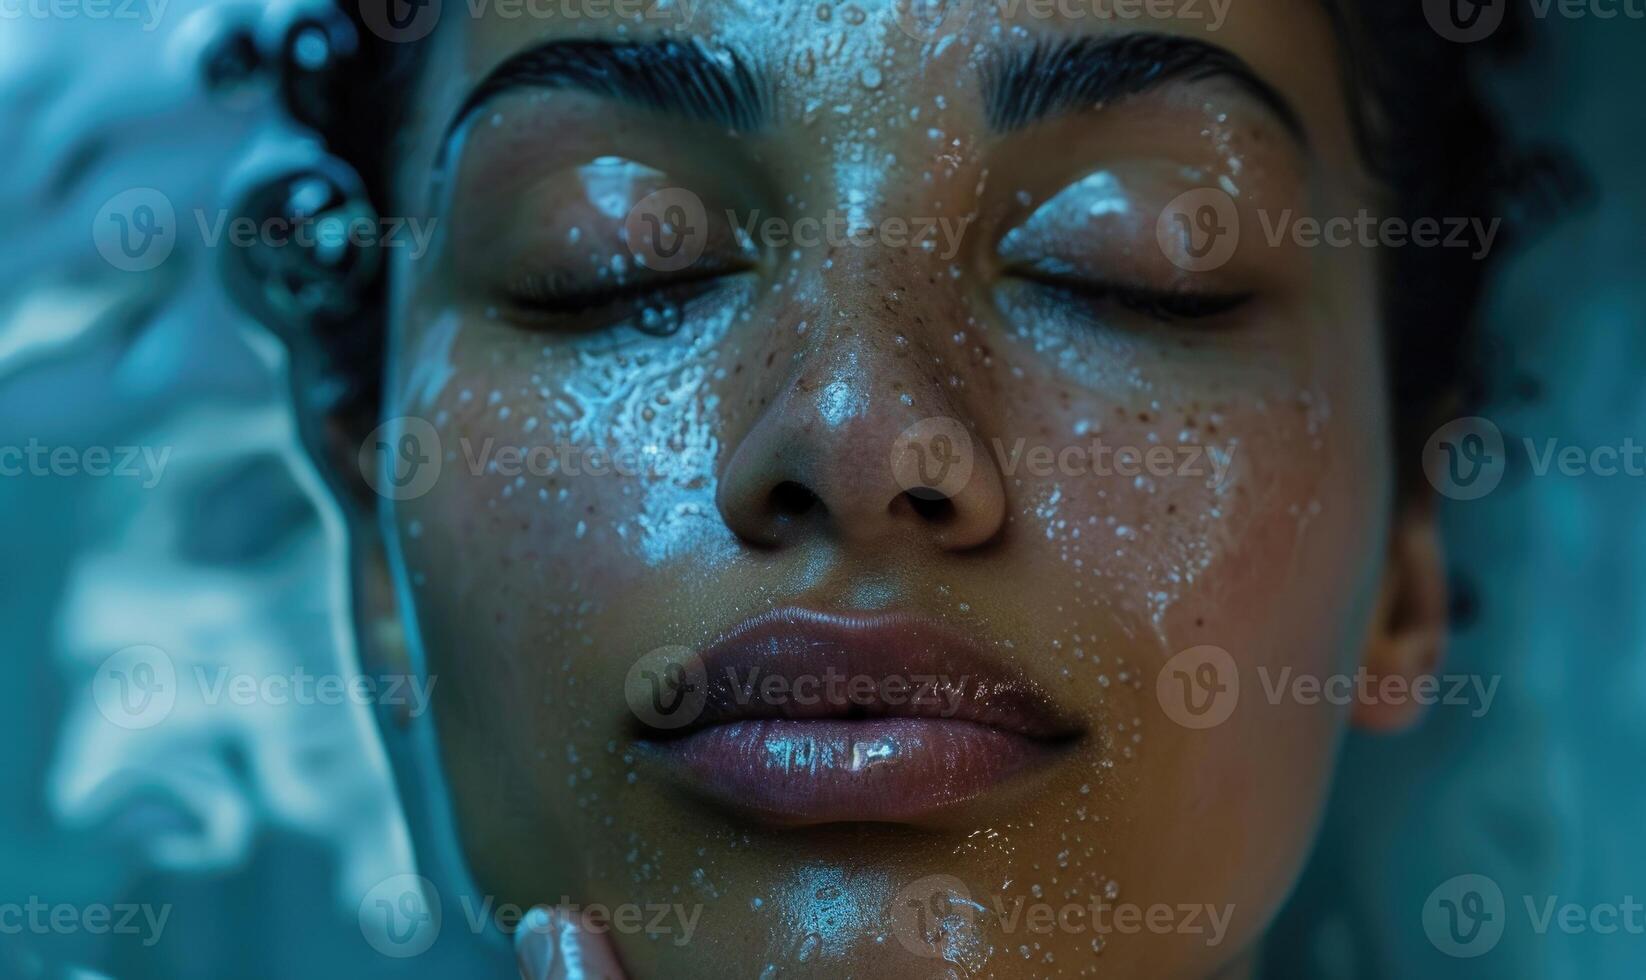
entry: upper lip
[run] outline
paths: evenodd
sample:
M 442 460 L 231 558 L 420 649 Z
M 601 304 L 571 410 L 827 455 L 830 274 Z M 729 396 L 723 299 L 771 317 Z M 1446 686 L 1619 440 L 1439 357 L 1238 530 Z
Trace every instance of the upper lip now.
M 708 694 L 694 722 L 669 731 L 647 732 L 652 737 L 681 737 L 711 726 L 755 719 L 847 719 L 893 717 L 945 719 L 970 722 L 1037 740 L 1069 739 L 1082 733 L 1084 727 L 1033 679 L 1003 663 L 973 639 L 928 618 L 897 612 L 863 614 L 784 608 L 763 613 L 736 626 L 700 652 Z

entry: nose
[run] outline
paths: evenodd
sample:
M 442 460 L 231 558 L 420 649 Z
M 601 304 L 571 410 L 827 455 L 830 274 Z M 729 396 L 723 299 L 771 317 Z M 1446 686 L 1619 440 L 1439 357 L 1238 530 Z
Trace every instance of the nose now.
M 934 382 L 914 380 L 907 371 L 908 359 L 858 346 L 817 359 L 780 381 L 781 387 L 739 441 L 722 474 L 716 501 L 725 523 L 744 540 L 759 547 L 780 548 L 813 537 L 826 537 L 853 548 L 892 543 L 957 552 L 980 547 L 995 538 L 1003 528 L 1006 505 L 1001 474 L 963 411 L 947 400 Z

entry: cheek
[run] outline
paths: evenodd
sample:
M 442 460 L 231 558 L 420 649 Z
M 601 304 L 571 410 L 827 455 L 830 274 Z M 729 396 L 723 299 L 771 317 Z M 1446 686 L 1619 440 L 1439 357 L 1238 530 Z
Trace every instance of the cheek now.
M 737 304 L 723 301 L 668 338 L 648 338 L 628 330 L 575 339 L 538 337 L 489 322 L 458 326 L 437 391 L 413 412 L 432 420 L 443 444 L 445 468 L 434 491 L 401 508 L 397 524 L 406 542 L 409 567 L 435 563 L 443 580 L 529 590 L 539 596 L 583 590 L 590 600 L 638 585 L 649 571 L 689 554 L 700 561 L 729 553 L 734 543 L 714 507 L 714 466 L 720 447 L 714 384 L 730 354 L 722 347 Z M 412 524 L 445 529 L 445 539 L 420 545 L 409 532 Z
M 584 785 L 592 759 L 599 773 L 622 779 L 624 767 L 607 765 L 610 722 L 621 717 L 624 671 L 645 650 L 624 648 L 679 634 L 677 595 L 660 587 L 660 574 L 675 582 L 683 566 L 705 575 L 736 554 L 737 542 L 716 510 L 714 466 L 720 448 L 718 382 L 740 356 L 729 330 L 741 304 L 734 298 L 698 313 L 673 337 L 648 337 L 626 328 L 578 338 L 539 336 L 449 311 L 407 317 L 411 357 L 397 367 L 405 379 L 397 412 L 430 420 L 441 442 L 441 476 L 426 494 L 395 505 L 393 526 L 401 546 L 410 593 L 407 611 L 447 694 L 442 707 L 442 733 L 463 774 L 498 770 L 497 779 L 512 787 L 511 768 L 555 787 Z M 527 795 L 514 812 L 540 813 L 540 801 Z
M 1344 638 L 1323 639 L 1368 581 L 1366 555 L 1375 554 L 1383 507 L 1382 481 L 1367 478 L 1381 471 L 1382 440 L 1369 434 L 1364 405 L 1337 406 L 1346 396 L 1323 379 L 1235 391 L 1187 383 L 1097 394 L 1051 383 L 1031 388 L 1047 393 L 1034 404 L 1020 404 L 985 449 L 998 461 L 1016 504 L 1015 522 L 1042 578 L 1049 568 L 1079 603 L 1116 617 L 1128 640 L 1166 657 L 1192 644 L 1215 643 L 1253 658 L 1338 651 Z M 1313 639 L 1307 651 L 1275 649 L 1286 633 Z

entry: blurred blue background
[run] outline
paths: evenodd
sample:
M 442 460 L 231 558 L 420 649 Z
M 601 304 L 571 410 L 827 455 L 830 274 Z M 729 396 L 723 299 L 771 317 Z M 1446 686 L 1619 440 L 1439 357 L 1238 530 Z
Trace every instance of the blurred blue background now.
M 510 977 L 506 946 L 445 895 L 444 926 L 416 956 L 386 940 L 372 916 L 419 867 L 370 713 L 361 704 L 206 705 L 187 684 L 158 725 L 111 709 L 109 698 L 141 694 L 152 646 L 176 672 L 325 675 L 351 672 L 335 515 L 295 444 L 280 349 L 231 306 L 200 243 L 184 241 L 161 267 L 136 274 L 113 267 L 95 247 L 93 219 L 116 194 L 150 187 L 183 209 L 231 207 L 247 168 L 303 159 L 314 151 L 273 112 L 272 93 L 255 77 L 208 92 L 199 66 L 236 24 L 266 38 L 291 16 L 292 6 L 171 0 L 156 17 L 17 16 L 0 25 L 0 447 L 145 448 L 130 476 L 0 476 L 0 624 L 8 681 L 0 693 L 0 909 L 0 977 Z M 1442 710 L 1408 737 L 1352 740 L 1318 852 L 1272 940 L 1270 971 L 1299 977 L 1646 977 L 1646 934 L 1536 927 L 1525 903 L 1576 903 L 1585 913 L 1646 899 L 1646 602 L 1646 479 L 1627 476 L 1537 476 L 1517 465 L 1487 498 L 1444 507 L 1452 564 L 1469 584 L 1476 615 L 1455 637 L 1450 670 L 1502 678 L 1492 710 L 1481 718 Z M 1524 374 L 1486 414 L 1507 436 L 1591 447 L 1646 443 L 1646 288 L 1641 259 L 1646 202 L 1646 21 L 1547 18 L 1534 59 L 1498 79 L 1501 101 L 1520 136 L 1567 144 L 1590 174 L 1597 196 L 1511 264 L 1494 289 L 1490 328 Z M 1451 956 L 1433 930 L 1434 905 L 1477 883 L 1481 875 L 1501 894 L 1501 938 L 1476 957 Z M 7 928 L 28 914 L 74 916 L 75 926 Z M 103 906 L 113 918 L 99 931 L 90 910 Z

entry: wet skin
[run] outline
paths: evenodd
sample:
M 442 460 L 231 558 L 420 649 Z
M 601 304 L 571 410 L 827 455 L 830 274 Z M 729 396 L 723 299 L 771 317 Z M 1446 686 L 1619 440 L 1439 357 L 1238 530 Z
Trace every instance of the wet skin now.
M 618 953 L 635 976 L 929 976 L 1238 976 L 1309 850 L 1347 710 L 1263 701 L 1258 668 L 1320 676 L 1354 669 L 1378 642 L 1395 521 L 1372 255 L 1266 243 L 1258 213 L 1352 214 L 1370 199 L 1349 129 L 1330 27 L 1314 2 L 1247 0 L 1213 32 L 1206 19 L 1005 18 L 989 4 L 926 44 L 899 29 L 894 3 L 784 4 L 698 1 L 688 22 L 447 16 L 431 38 L 396 176 L 399 213 L 433 213 L 441 231 L 428 254 L 393 256 L 388 417 L 430 421 L 446 453 L 440 478 L 425 495 L 379 507 L 401 615 L 438 679 L 435 717 L 463 844 L 480 889 L 506 903 L 700 904 L 693 936 L 617 934 Z M 1023 766 L 974 780 L 933 808 L 831 805 L 779 820 L 663 756 L 626 696 L 635 662 L 661 647 L 701 650 L 751 618 L 787 608 L 864 619 L 894 613 L 951 629 L 1066 724 Z M 737 51 L 768 96 L 760 124 L 742 127 L 569 86 L 510 88 L 461 113 L 479 81 L 518 53 L 555 39 L 652 42 L 670 35 Z M 1005 120 L 984 79 L 1035 44 L 1136 31 L 1194 38 L 1236 54 L 1276 98 L 1221 75 L 1183 77 L 1041 119 Z M 679 186 L 701 199 L 711 229 L 702 259 L 681 273 L 637 269 L 625 218 L 650 193 Z M 1228 650 L 1247 689 L 1230 719 L 1206 731 L 1178 725 L 1157 694 L 1158 676 L 1176 653 L 1205 644 Z M 1231 260 L 1212 271 L 1184 272 L 1157 234 L 1159 215 L 1177 195 L 1211 186 L 1231 193 L 1245 231 Z M 972 439 L 972 473 L 937 503 L 908 493 L 893 452 L 911 425 L 956 419 Z M 964 229 L 955 242 L 794 245 L 733 229 L 751 215 Z M 1011 462 L 1021 447 L 1191 447 L 1200 467 L 1143 477 Z M 472 466 L 490 446 L 632 453 L 644 472 L 599 476 Z M 1204 908 L 1193 924 L 1120 933 L 1061 909 L 1093 904 Z M 1049 904 L 1064 925 L 1031 929 L 1032 906 Z M 977 750 L 947 745 L 940 765 Z

